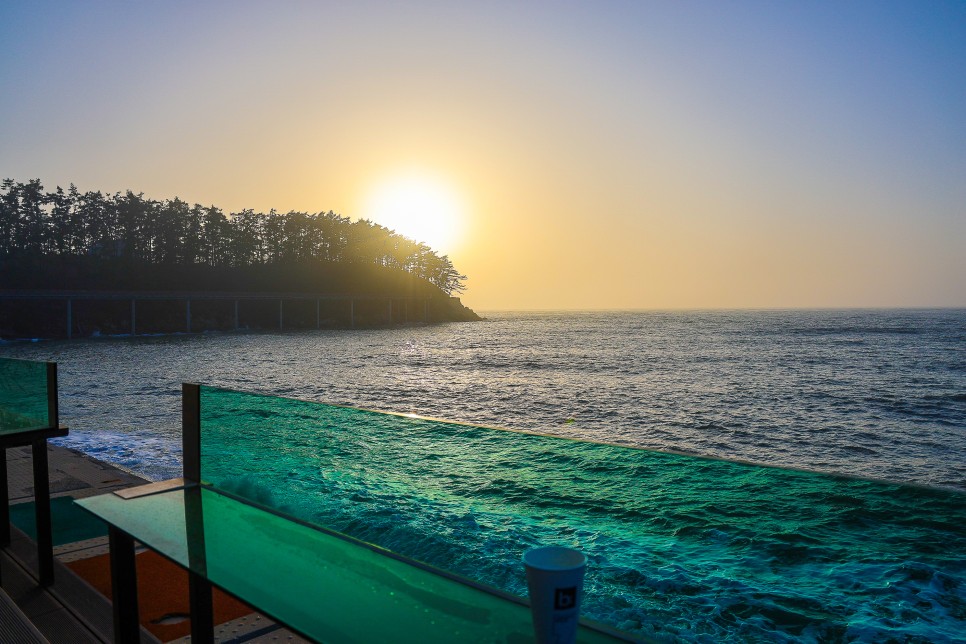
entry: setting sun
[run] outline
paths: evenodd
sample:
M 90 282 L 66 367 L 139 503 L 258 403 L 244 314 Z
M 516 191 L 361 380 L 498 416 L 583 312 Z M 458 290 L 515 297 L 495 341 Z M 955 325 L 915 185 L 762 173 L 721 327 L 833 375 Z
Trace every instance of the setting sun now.
M 465 223 L 465 208 L 459 194 L 443 181 L 430 175 L 415 173 L 392 175 L 374 186 L 364 203 L 362 216 L 407 237 L 426 244 L 440 253 L 449 253 L 458 242 Z

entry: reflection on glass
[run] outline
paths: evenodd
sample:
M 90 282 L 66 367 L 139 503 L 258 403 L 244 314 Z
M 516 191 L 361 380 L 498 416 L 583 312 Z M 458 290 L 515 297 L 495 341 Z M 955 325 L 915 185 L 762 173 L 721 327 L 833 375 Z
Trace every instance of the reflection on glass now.
M 48 414 L 47 368 L 46 362 L 40 362 L 0 358 L 0 433 L 32 428 L 45 427 L 49 425 Z
M 954 638 L 961 631 L 966 599 L 966 496 L 961 493 L 570 440 L 202 387 L 202 479 L 242 497 L 522 596 L 526 591 L 520 556 L 536 545 L 567 545 L 588 555 L 583 615 L 640 635 L 739 641 L 770 638 L 776 633 L 817 639 Z
M 134 538 L 197 573 L 268 614 L 321 642 L 411 642 L 417 644 L 464 642 L 532 642 L 530 615 L 528 607 L 443 577 L 372 550 L 238 502 L 209 489 L 193 487 L 126 500 L 112 494 L 82 499 L 78 503 L 98 516 L 130 532 Z M 582 628 L 577 641 L 588 643 L 614 641 L 601 633 Z M 203 530 L 186 524 L 186 515 L 203 523 Z

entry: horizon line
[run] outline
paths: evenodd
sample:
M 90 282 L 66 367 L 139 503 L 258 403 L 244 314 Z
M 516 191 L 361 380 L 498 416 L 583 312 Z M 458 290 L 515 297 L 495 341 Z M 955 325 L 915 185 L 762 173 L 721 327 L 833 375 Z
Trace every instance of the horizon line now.
M 720 307 L 699 306 L 691 307 L 552 307 L 530 308 L 491 308 L 481 307 L 473 309 L 484 312 L 558 313 L 654 312 L 743 311 L 747 312 L 758 311 L 849 311 L 922 310 L 959 310 L 966 309 L 966 304 L 958 305 L 884 305 L 852 306 L 742 306 Z

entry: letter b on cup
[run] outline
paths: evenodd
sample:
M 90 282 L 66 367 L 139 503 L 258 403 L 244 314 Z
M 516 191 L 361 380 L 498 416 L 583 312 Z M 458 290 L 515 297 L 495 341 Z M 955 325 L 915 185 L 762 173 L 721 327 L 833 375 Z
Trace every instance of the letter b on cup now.
M 577 607 L 577 586 L 566 588 L 556 588 L 554 598 L 554 610 L 569 610 Z
M 586 557 L 577 550 L 561 547 L 543 547 L 526 552 L 523 558 L 526 570 L 531 609 L 537 644 L 570 644 L 576 641 L 583 578 L 586 565 Z

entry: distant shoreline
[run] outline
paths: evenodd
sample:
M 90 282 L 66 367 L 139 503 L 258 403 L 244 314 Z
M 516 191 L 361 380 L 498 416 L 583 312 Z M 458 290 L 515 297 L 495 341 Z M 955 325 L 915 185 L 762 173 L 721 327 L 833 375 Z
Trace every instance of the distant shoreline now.
M 0 291 L 0 339 L 9 340 L 140 337 L 198 334 L 208 332 L 282 332 L 329 329 L 366 329 L 403 327 L 463 321 L 477 321 L 482 319 L 456 297 L 428 297 L 424 295 L 334 294 L 288 293 L 281 292 L 117 291 L 20 289 Z

